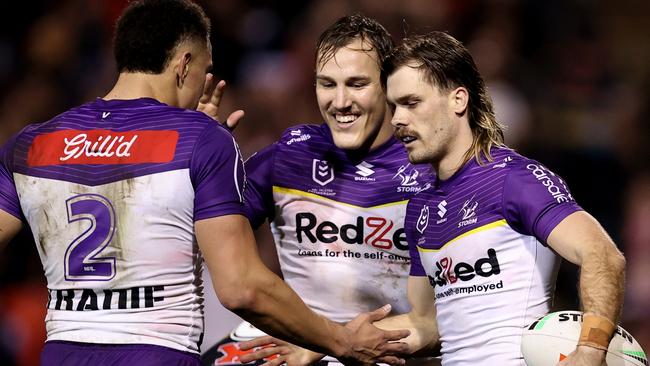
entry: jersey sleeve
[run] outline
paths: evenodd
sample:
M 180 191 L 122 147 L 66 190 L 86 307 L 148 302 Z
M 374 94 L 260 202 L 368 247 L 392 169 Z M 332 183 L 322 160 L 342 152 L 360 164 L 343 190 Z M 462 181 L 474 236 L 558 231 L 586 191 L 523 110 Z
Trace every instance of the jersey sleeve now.
M 12 172 L 13 162 L 13 153 L 16 137 L 15 136 L 0 148 L 0 209 L 23 221 L 22 212 Z
M 264 223 L 266 219 L 272 220 L 274 215 L 273 190 L 273 161 L 276 144 L 273 144 L 258 152 L 249 158 L 245 163 L 245 169 L 247 173 L 247 188 L 245 192 L 245 202 L 246 214 L 253 228 L 257 228 Z
M 417 244 L 417 237 L 415 233 L 416 221 L 419 216 L 411 211 L 418 211 L 414 209 L 415 205 L 411 199 L 407 206 L 407 213 L 404 224 L 406 239 L 408 244 L 410 259 L 410 276 L 419 276 L 417 277 L 427 276 L 421 261 Z
M 190 165 L 190 175 L 195 192 L 194 205 L 194 221 L 225 215 L 234 214 L 245 215 L 243 197 L 246 180 L 242 158 L 238 146 L 230 132 L 215 123 L 211 123 L 206 128 L 201 136 L 197 139 Z
M 582 209 L 575 201 L 563 179 L 539 163 L 529 160 L 523 164 L 516 166 L 509 173 L 505 180 L 503 198 L 504 217 L 514 229 L 526 235 L 534 236 L 544 243 L 553 229 L 565 218 L 571 214 Z

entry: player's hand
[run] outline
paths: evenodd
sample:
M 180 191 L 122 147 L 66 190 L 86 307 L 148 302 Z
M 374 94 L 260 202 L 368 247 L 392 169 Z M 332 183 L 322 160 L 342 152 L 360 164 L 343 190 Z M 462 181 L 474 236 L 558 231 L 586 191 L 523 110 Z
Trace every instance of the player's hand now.
M 220 120 L 218 115 L 220 102 L 223 96 L 226 85 L 226 81 L 222 80 L 215 82 L 214 75 L 210 73 L 207 73 L 204 87 L 204 91 L 199 101 L 197 111 L 201 111 L 213 119 L 218 121 Z M 244 110 L 236 110 L 228 116 L 224 124 L 231 131 L 235 129 L 239 122 L 244 116 Z
M 347 340 L 350 345 L 349 349 L 349 353 L 338 357 L 339 361 L 345 364 L 373 364 L 377 362 L 383 362 L 395 365 L 403 365 L 406 361 L 400 356 L 409 354 L 409 347 L 407 343 L 397 341 L 406 337 L 410 334 L 410 330 L 382 330 L 372 325 L 373 322 L 378 321 L 384 318 L 391 312 L 390 304 L 369 313 L 362 313 L 344 326 L 352 333 Z
M 606 357 L 606 352 L 592 347 L 582 346 L 578 346 L 575 351 L 568 355 L 564 360 L 561 361 L 556 365 L 561 366 L 607 366 L 605 359 Z
M 245 351 L 253 349 L 253 352 L 242 355 L 239 359 L 242 364 L 264 359 L 266 362 L 261 366 L 278 366 L 284 364 L 288 366 L 305 366 L 310 365 L 320 360 L 324 355 L 308 350 L 271 336 L 261 336 L 250 341 L 240 342 L 240 349 Z

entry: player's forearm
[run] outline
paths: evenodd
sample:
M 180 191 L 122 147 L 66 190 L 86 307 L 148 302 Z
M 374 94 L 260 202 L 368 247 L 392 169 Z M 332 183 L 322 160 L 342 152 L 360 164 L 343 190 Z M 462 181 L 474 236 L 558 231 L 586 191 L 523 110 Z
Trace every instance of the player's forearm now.
M 583 257 L 581 266 L 580 279 L 580 296 L 584 313 L 593 313 L 608 318 L 615 324 L 620 314 L 624 293 L 625 260 L 622 254 L 612 245 L 608 245 L 606 250 L 593 250 Z
M 416 356 L 428 356 L 437 355 L 439 347 L 439 337 L 435 315 L 431 316 L 419 316 L 413 312 L 390 317 L 374 323 L 374 325 L 382 329 L 388 330 L 407 329 L 411 331 L 410 335 L 402 341 L 408 343 L 410 354 Z
M 205 259 L 212 278 L 215 291 L 222 304 L 267 333 L 305 347 L 334 355 L 338 355 L 350 350 L 344 346 L 350 335 L 343 327 L 315 314 L 302 301 L 279 277 L 271 272 L 260 260 L 251 228 L 247 220 L 242 215 L 226 215 L 208 219 L 195 222 L 197 241 Z M 214 239 L 219 237 L 219 243 Z
M 295 344 L 319 352 L 339 356 L 345 352 L 347 334 L 342 326 L 316 314 L 307 307 L 293 290 L 288 287 L 285 283 L 265 268 L 256 270 L 249 270 L 247 274 L 236 287 L 241 293 L 237 300 L 231 302 L 225 301 L 225 306 L 267 333 Z

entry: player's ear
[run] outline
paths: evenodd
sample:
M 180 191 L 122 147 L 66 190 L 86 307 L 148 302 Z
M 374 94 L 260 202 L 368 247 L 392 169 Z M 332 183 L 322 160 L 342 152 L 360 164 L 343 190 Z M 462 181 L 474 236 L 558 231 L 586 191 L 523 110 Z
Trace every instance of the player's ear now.
M 463 115 L 466 111 L 468 105 L 469 99 L 469 95 L 467 89 L 464 87 L 458 87 L 450 91 L 449 96 L 449 104 L 451 109 L 455 114 L 459 115 Z
M 189 72 L 190 63 L 192 56 L 190 52 L 183 52 L 178 58 L 177 64 L 175 67 L 175 71 L 178 88 L 182 88 L 185 80 Z

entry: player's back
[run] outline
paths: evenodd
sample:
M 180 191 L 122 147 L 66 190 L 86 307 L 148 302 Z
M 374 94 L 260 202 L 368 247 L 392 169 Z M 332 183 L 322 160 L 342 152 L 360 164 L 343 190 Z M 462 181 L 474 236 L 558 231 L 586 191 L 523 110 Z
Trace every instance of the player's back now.
M 46 324 L 48 339 L 93 343 L 126 344 L 152 344 L 197 353 L 203 326 L 201 261 L 193 230 L 198 208 L 195 202 L 198 182 L 208 169 L 196 162 L 197 146 L 209 131 L 219 138 L 212 143 L 234 150 L 234 142 L 225 130 L 201 113 L 171 107 L 152 99 L 144 98 L 135 100 L 97 100 L 64 113 L 45 123 L 28 127 L 13 139 L 13 155 L 9 162 L 24 217 L 31 227 L 48 283 L 49 296 Z

